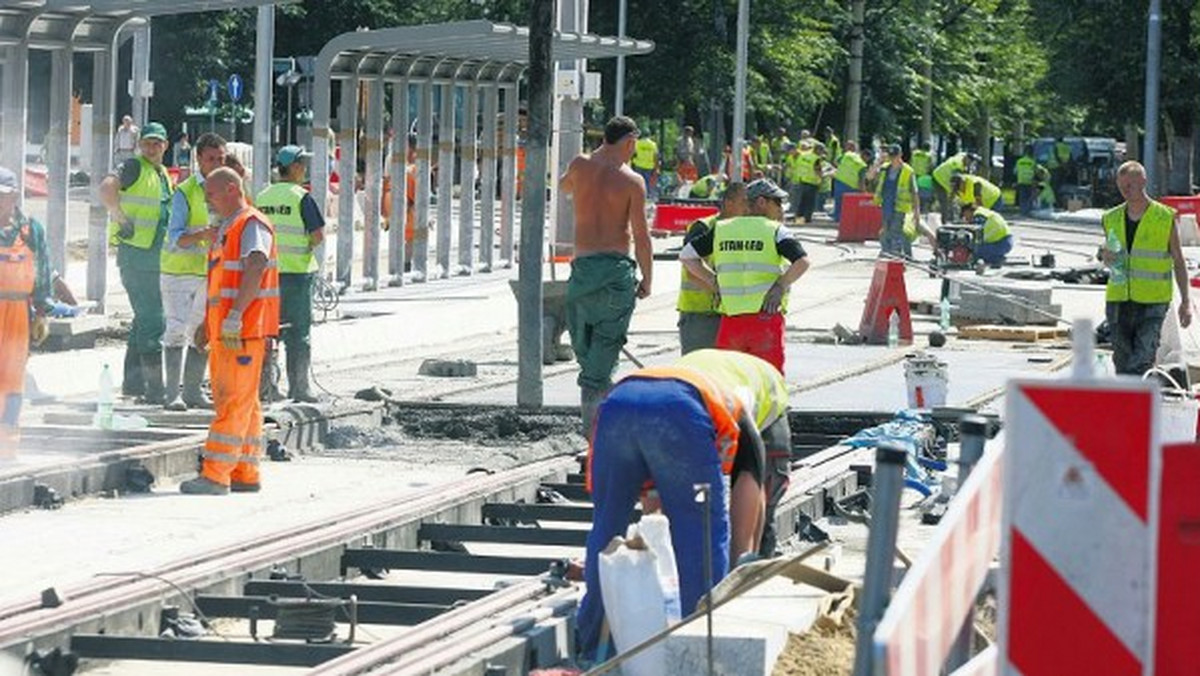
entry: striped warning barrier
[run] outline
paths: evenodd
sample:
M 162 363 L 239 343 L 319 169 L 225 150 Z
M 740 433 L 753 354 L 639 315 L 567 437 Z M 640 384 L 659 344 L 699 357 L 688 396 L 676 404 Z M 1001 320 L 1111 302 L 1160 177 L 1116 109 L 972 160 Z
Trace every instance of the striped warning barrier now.
M 1162 452 L 1161 506 L 1159 513 L 1155 615 L 1154 676 L 1194 676 L 1200 672 L 1200 662 L 1196 658 L 1195 642 L 1200 633 L 1200 585 L 1195 584 L 1195 574 L 1200 568 L 1200 490 L 1200 444 L 1191 443 L 1165 446 Z
M 999 652 L 996 645 L 992 645 L 981 652 L 957 670 L 951 672 L 950 676 L 998 676 L 998 662 Z
M 1003 479 L 1002 451 L 986 452 L 951 503 L 935 534 L 904 578 L 874 634 L 876 672 L 890 676 L 926 676 L 939 673 L 971 609 L 992 563 L 999 553 Z
M 1006 424 L 1009 436 L 1005 464 L 1006 499 L 1004 508 L 999 636 L 1001 673 L 1025 676 L 1066 676 L 1090 674 L 1141 676 L 1150 654 L 1153 571 L 1152 555 L 1159 491 L 1160 450 L 1158 444 L 1159 401 L 1156 387 L 1140 382 L 1104 381 L 1013 381 L 1008 387 Z

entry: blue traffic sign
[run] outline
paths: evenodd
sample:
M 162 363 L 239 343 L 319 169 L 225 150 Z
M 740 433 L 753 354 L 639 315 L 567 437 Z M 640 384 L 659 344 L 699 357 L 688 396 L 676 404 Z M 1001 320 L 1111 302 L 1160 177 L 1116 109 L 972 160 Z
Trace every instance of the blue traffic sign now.
M 243 93 L 243 82 L 239 75 L 233 74 L 229 77 L 228 84 L 228 90 L 231 100 L 238 103 Z
M 211 79 L 208 83 L 208 100 L 214 103 L 218 101 L 219 83 L 216 79 Z

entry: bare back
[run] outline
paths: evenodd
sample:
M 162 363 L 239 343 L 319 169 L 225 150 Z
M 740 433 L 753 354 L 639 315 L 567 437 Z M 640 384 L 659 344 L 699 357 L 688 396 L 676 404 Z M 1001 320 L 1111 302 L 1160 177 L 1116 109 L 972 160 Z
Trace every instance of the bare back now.
M 572 161 L 561 183 L 562 190 L 572 196 L 575 219 L 575 256 L 601 253 L 615 253 L 629 255 L 631 240 L 636 233 L 631 232 L 631 223 L 635 229 L 646 230 L 644 209 L 645 197 L 645 186 L 642 178 L 626 165 L 615 161 L 611 155 L 601 150 L 592 155 L 581 154 Z

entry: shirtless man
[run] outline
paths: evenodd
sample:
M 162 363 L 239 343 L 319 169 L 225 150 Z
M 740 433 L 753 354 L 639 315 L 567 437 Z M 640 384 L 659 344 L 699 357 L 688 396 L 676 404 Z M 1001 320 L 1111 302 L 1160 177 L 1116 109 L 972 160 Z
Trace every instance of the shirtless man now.
M 639 134 L 637 126 L 629 117 L 616 116 L 605 127 L 604 144 L 590 155 L 582 154 L 572 161 L 560 182 L 560 192 L 573 201 L 575 218 L 575 255 L 567 291 L 567 321 L 573 348 L 580 367 L 581 409 L 585 431 L 590 435 L 595 409 L 611 385 L 620 351 L 624 345 L 636 298 L 645 298 L 650 294 L 652 275 L 652 250 L 644 209 L 646 189 L 643 179 L 628 166 Z M 631 238 L 634 245 L 636 263 L 629 255 Z M 637 278 L 638 267 L 641 272 L 641 282 Z

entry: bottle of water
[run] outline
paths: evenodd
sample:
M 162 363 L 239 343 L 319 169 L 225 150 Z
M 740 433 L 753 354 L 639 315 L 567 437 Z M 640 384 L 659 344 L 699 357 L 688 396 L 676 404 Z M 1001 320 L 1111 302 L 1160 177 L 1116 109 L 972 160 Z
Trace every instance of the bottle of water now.
M 1110 251 L 1114 253 L 1116 258 L 1113 263 L 1108 265 L 1110 276 L 1110 281 L 1116 284 L 1124 284 L 1126 281 L 1126 258 L 1123 252 L 1123 247 L 1121 242 L 1114 231 L 1110 230 L 1107 235 L 1106 244 L 1106 248 Z
M 96 415 L 95 425 L 102 429 L 112 429 L 113 425 L 114 390 L 112 373 L 108 364 L 104 364 L 99 380 Z
M 887 343 L 889 348 L 896 348 L 899 344 L 899 323 L 898 312 L 894 310 L 889 315 L 888 326 Z
M 939 324 L 942 331 L 944 332 L 949 330 L 951 323 L 951 304 L 947 295 L 940 300 L 940 317 Z

